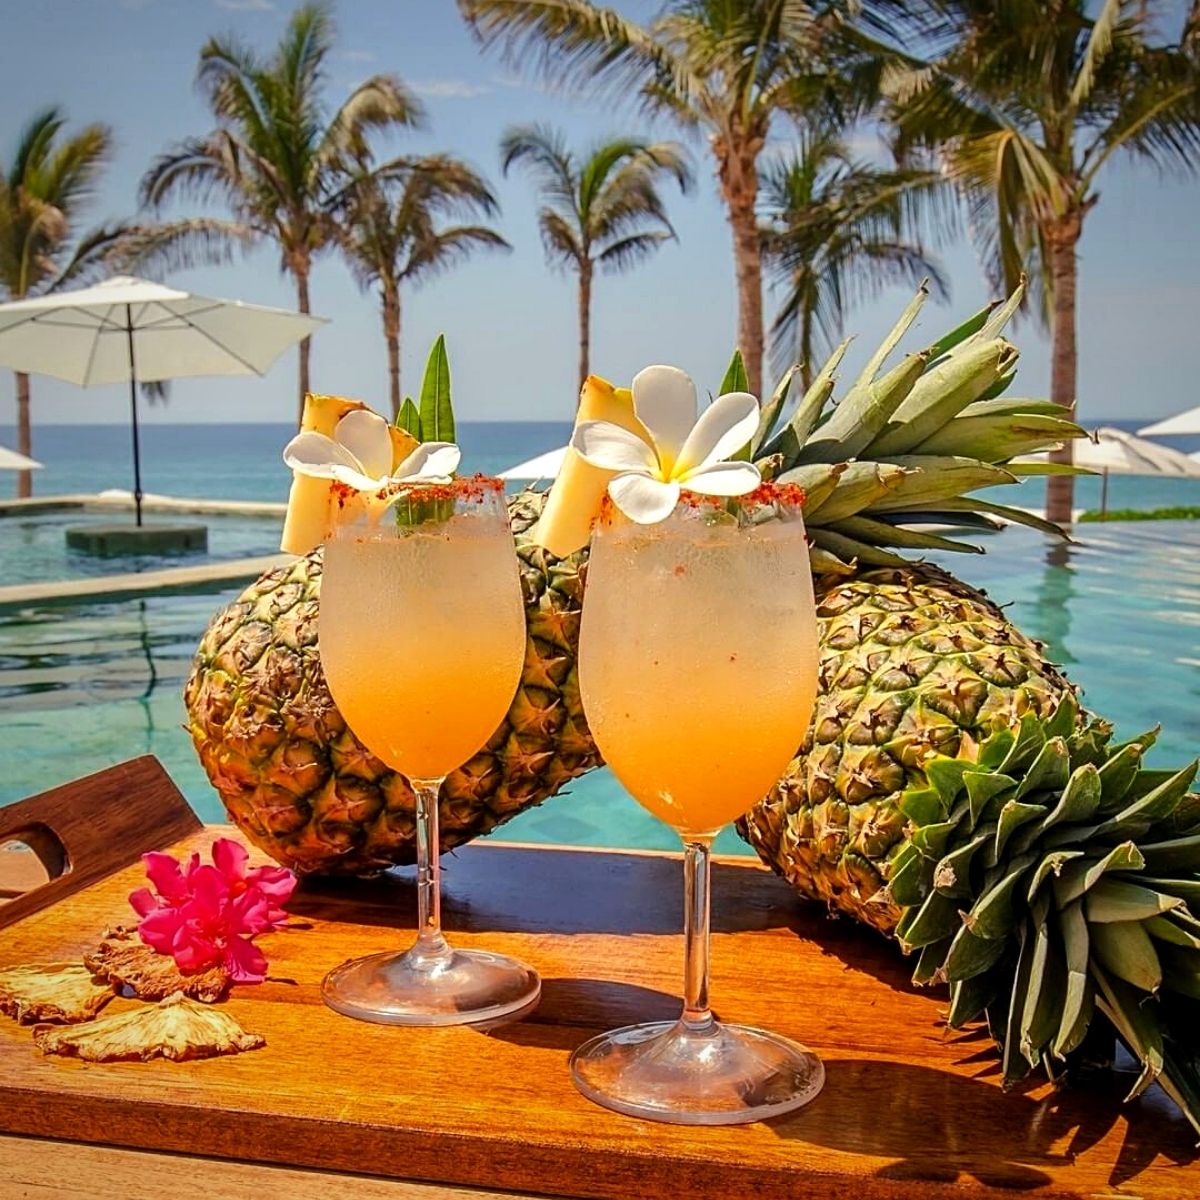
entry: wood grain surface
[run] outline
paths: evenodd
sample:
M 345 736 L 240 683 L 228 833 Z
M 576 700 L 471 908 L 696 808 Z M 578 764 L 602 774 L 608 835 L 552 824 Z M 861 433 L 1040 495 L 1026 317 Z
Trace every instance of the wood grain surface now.
M 591 1105 L 574 1091 L 565 1068 L 570 1050 L 599 1029 L 677 1015 L 682 954 L 680 864 L 674 857 L 475 844 L 445 859 L 445 920 L 453 941 L 520 955 L 544 975 L 544 997 L 534 1016 L 497 1030 L 388 1028 L 351 1021 L 325 1008 L 318 997 L 322 975 L 347 957 L 406 944 L 415 918 L 411 870 L 367 882 L 307 883 L 290 902 L 294 926 L 260 941 L 272 964 L 266 984 L 236 988 L 227 1006 L 246 1028 L 268 1038 L 265 1050 L 207 1062 L 94 1065 L 40 1057 L 26 1029 L 0 1023 L 0 1127 L 10 1133 L 493 1189 L 588 1196 L 836 1198 L 1030 1196 L 1188 1198 L 1200 1195 L 1200 1171 L 1186 1126 L 1157 1089 L 1126 1108 L 1119 1103 L 1132 1077 L 1120 1074 L 1059 1094 L 1042 1084 L 1004 1094 L 990 1042 L 982 1030 L 951 1036 L 941 1025 L 944 996 L 907 985 L 908 964 L 880 938 L 799 904 L 783 883 L 748 860 L 721 860 L 714 868 L 713 994 L 720 1016 L 779 1030 L 814 1047 L 827 1063 L 828 1085 L 814 1104 L 792 1116 L 750 1126 L 691 1129 L 629 1119 Z M 134 865 L 0 931 L 0 966 L 78 956 L 105 925 L 130 917 L 125 896 L 144 880 Z M 174 853 L 199 849 L 230 830 L 209 828 L 182 839 Z
M 464 1188 L 373 1177 L 135 1150 L 0 1134 L 0 1182 L 5 1200 L 186 1200 L 193 1200 L 201 1189 L 205 1200 L 280 1200 L 420 1200 L 536 1200 L 532 1194 Z

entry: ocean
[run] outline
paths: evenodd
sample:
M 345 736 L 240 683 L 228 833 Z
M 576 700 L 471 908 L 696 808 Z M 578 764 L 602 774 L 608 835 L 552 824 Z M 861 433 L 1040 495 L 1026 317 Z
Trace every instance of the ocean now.
M 149 424 L 142 425 L 143 490 L 177 497 L 271 501 L 286 501 L 291 476 L 279 456 L 294 428 L 287 424 Z M 34 456 L 45 466 L 33 476 L 35 496 L 133 487 L 129 429 L 120 425 L 48 425 L 34 428 Z M 463 451 L 462 471 L 494 474 L 566 442 L 571 426 L 564 422 L 461 422 L 457 436 Z M 1113 476 L 1109 485 L 1109 507 L 1148 508 L 1200 504 L 1200 479 Z M 1018 487 L 1000 488 L 996 499 L 1037 509 L 1043 506 L 1044 482 L 1032 480 Z M 1077 479 L 1076 506 L 1099 508 L 1100 482 L 1098 478 Z M 0 498 L 15 496 L 16 473 L 0 472 Z M 1162 443 L 1189 452 L 1200 447 L 1200 438 L 1160 439 Z M 15 429 L 0 426 L 0 444 L 15 449 Z M 1108 422 L 1131 431 L 1146 421 Z

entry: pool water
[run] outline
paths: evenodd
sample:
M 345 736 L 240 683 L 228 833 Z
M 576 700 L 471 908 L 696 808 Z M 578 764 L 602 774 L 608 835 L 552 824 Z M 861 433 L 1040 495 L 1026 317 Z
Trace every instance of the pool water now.
M 1052 655 L 1085 690 L 1085 703 L 1117 723 L 1119 734 L 1131 735 L 1161 722 L 1165 729 L 1152 757 L 1160 766 L 1189 759 L 1200 750 L 1200 522 L 1152 522 L 1080 527 L 1077 545 L 1053 545 L 1029 530 L 1010 530 L 987 540 L 986 557 L 954 557 L 947 565 L 990 594 L 1028 634 L 1047 642 Z M 210 616 L 240 589 L 224 593 L 163 596 L 134 601 L 0 612 L 0 805 L 130 757 L 150 752 L 158 756 L 203 819 L 220 821 L 223 809 L 191 750 L 181 695 L 195 645 Z M 496 839 L 641 848 L 675 848 L 674 836 L 630 800 L 606 771 L 596 771 L 571 785 L 567 791 L 501 828 Z M 726 830 L 719 849 L 747 853 L 739 838 Z
M 278 553 L 280 518 L 178 513 L 146 513 L 146 524 L 201 524 L 208 528 L 208 552 L 176 555 L 125 555 L 115 558 L 94 555 L 68 548 L 65 535 L 67 527 L 132 524 L 131 514 L 123 510 L 88 509 L 58 511 L 0 518 L 0 586 L 156 570 L 175 566 L 194 565 Z

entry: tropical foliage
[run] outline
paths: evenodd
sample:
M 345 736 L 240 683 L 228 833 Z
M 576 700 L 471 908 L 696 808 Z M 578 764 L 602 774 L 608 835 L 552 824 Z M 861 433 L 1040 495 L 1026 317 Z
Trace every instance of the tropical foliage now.
M 52 291 L 71 282 L 82 283 L 102 270 L 130 228 L 117 222 L 81 231 L 81 219 L 93 196 L 101 175 L 112 155 L 112 131 L 103 124 L 91 124 L 69 136 L 63 131 L 67 120 L 58 108 L 49 108 L 35 115 L 23 129 L 9 163 L 0 163 L 0 295 L 7 300 L 18 300 Z M 16 378 L 17 449 L 25 456 L 32 455 L 31 392 L 29 375 L 18 371 Z M 18 497 L 31 495 L 30 471 L 18 473 Z
M 970 224 L 997 284 L 1011 288 L 1023 271 L 1030 271 L 1053 335 L 1051 399 L 1073 411 L 1076 399 L 1076 306 L 1079 245 L 1086 217 L 1099 201 L 1098 183 L 1114 158 L 1121 154 L 1162 169 L 1193 170 L 1200 161 L 1200 75 L 1195 14 L 1171 44 L 1156 36 L 1177 9 L 1163 0 L 1104 0 L 1100 7 L 1082 0 L 934 0 L 929 7 L 939 25 L 932 40 L 944 50 L 926 60 L 897 61 L 885 72 L 884 87 L 891 100 L 891 115 L 907 148 L 933 150 L 969 205 Z M 1048 514 L 1053 521 L 1070 521 L 1074 478 L 1064 473 L 1049 479 Z M 1069 465 L 1072 445 L 1068 441 L 1055 460 Z
M 941 189 L 938 174 L 918 169 L 883 169 L 853 156 L 844 140 L 831 129 L 813 129 L 801 135 L 794 156 L 768 164 L 762 173 L 763 255 L 782 297 L 772 326 L 773 357 L 780 372 L 796 362 L 806 391 L 817 367 L 842 339 L 848 309 L 876 297 L 888 285 L 929 280 L 933 291 L 944 296 L 948 289 L 939 265 L 924 249 L 921 236 L 930 216 L 953 217 L 941 210 L 923 211 Z
M 646 28 L 589 0 L 458 0 L 460 10 L 482 44 L 503 46 L 514 62 L 527 63 L 555 81 L 591 80 L 639 96 L 645 108 L 707 137 L 732 232 L 738 295 L 738 343 L 745 362 L 750 390 L 762 395 L 763 322 L 761 245 L 757 213 L 760 157 L 777 116 L 809 116 L 837 94 L 854 74 L 840 69 L 853 44 L 837 5 L 818 8 L 779 0 L 671 0 Z
M 156 160 L 142 180 L 142 202 L 158 208 L 179 195 L 223 200 L 233 216 L 228 220 L 198 219 L 191 227 L 202 243 L 273 243 L 279 251 L 281 268 L 295 280 L 299 311 L 310 313 L 309 279 L 315 258 L 339 240 L 334 214 L 345 202 L 344 190 L 371 158 L 370 134 L 387 128 L 420 124 L 424 111 L 415 96 L 394 75 L 375 75 L 358 85 L 331 114 L 325 102 L 326 65 L 333 47 L 334 27 L 326 6 L 308 3 L 294 12 L 276 49 L 266 57 L 231 36 L 214 37 L 201 49 L 197 83 L 218 125 L 206 135 L 188 138 Z M 299 402 L 309 389 L 309 342 L 306 338 L 299 347 Z M 164 249 L 177 248 L 189 225 L 179 221 L 162 242 Z
M 508 243 L 492 227 L 477 223 L 454 223 L 457 218 L 494 217 L 499 209 L 487 182 L 465 162 L 445 154 L 395 160 L 384 170 L 373 169 L 368 161 L 361 164 L 357 177 L 343 190 L 338 213 L 338 241 L 354 274 L 363 287 L 377 290 L 388 354 L 389 388 L 392 417 L 398 416 L 401 406 L 401 288 L 414 286 L 482 248 L 509 249 Z
M 535 181 L 542 204 L 537 218 L 547 258 L 554 265 L 570 270 L 578 275 L 579 337 L 579 382 L 581 389 L 589 371 L 591 297 L 595 270 L 622 272 L 642 261 L 675 235 L 657 186 L 661 177 L 673 178 L 684 193 L 691 187 L 691 173 L 685 153 L 676 143 L 617 138 L 602 143 L 580 157 L 568 149 L 560 134 L 544 126 L 522 126 L 508 130 L 502 141 L 501 150 L 504 173 L 517 163 L 527 169 Z

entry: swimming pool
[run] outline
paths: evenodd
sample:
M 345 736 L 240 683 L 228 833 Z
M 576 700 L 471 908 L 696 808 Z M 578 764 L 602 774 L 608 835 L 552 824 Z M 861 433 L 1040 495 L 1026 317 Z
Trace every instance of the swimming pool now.
M 1054 546 L 1030 530 L 1010 530 L 987 541 L 989 554 L 975 559 L 958 556 L 949 565 L 1001 603 L 1025 632 L 1047 642 L 1053 655 L 1085 689 L 1085 702 L 1131 735 L 1160 722 L 1165 728 L 1152 760 L 1163 765 L 1192 757 L 1200 748 L 1200 522 L 1153 522 L 1080 527 L 1080 543 Z M 195 645 L 210 616 L 240 588 L 227 593 L 162 596 L 142 600 L 0 612 L 0 805 L 137 754 L 157 754 L 203 819 L 220 820 L 223 810 L 193 754 L 180 695 Z M 642 848 L 674 848 L 673 836 L 629 799 L 606 771 L 597 771 L 570 785 L 569 792 L 516 819 L 494 835 L 499 839 Z M 725 851 L 747 851 L 729 830 L 719 844 Z
M 280 518 L 148 511 L 146 517 L 147 524 L 201 524 L 208 528 L 208 553 L 164 557 L 160 555 L 123 555 L 117 558 L 96 556 L 67 548 L 65 534 L 67 527 L 121 524 L 133 524 L 129 510 L 92 508 L 45 511 L 24 516 L 4 516 L 0 523 L 0 586 L 156 570 L 165 567 L 192 565 L 272 554 L 279 550 Z

